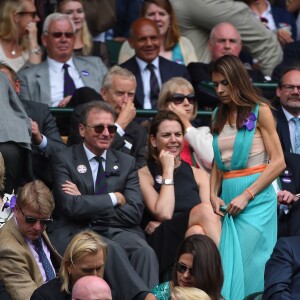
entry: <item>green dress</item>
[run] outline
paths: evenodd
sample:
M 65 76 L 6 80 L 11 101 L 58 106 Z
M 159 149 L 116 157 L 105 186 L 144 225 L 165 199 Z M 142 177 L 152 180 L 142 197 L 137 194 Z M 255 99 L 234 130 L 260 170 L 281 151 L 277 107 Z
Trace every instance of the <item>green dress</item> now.
M 273 186 L 271 184 L 255 196 L 238 216 L 234 217 L 227 215 L 223 218 L 222 225 L 221 241 L 219 246 L 224 272 L 224 282 L 222 292 L 223 297 L 227 300 L 241 300 L 246 296 L 254 292 L 262 291 L 264 284 L 264 272 L 265 264 L 269 258 L 276 243 L 277 229 L 277 198 Z M 249 130 L 242 128 L 237 131 L 234 143 L 230 168 L 226 168 L 222 161 L 220 150 L 218 144 L 218 134 L 214 135 L 213 145 L 215 162 L 220 170 L 226 172 L 232 170 L 241 170 L 247 168 L 247 162 L 252 145 L 255 129 Z M 256 174 L 226 179 L 223 178 L 220 198 L 228 205 L 232 200 L 239 195 L 255 181 L 262 173 L 256 173 Z M 253 111 L 256 117 L 258 116 L 259 105 Z
M 158 285 L 151 290 L 151 293 L 155 295 L 157 299 L 158 300 L 170 300 L 171 296 L 171 293 L 170 282 L 165 282 Z

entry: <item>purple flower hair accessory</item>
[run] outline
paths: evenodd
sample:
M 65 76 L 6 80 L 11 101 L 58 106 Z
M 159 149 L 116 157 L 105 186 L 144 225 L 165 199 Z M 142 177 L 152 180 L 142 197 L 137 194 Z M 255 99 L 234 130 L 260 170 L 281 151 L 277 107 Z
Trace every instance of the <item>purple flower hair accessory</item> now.
M 16 203 L 16 197 L 17 196 L 13 195 L 10 200 L 10 201 L 5 202 L 3 207 L 6 208 L 10 207 L 12 212 L 13 210 L 14 212 L 14 210 Z
M 243 122 L 242 126 L 244 126 L 248 131 L 252 131 L 253 130 L 255 126 L 255 122 L 257 119 L 254 113 L 252 112 L 251 112 L 248 118 Z

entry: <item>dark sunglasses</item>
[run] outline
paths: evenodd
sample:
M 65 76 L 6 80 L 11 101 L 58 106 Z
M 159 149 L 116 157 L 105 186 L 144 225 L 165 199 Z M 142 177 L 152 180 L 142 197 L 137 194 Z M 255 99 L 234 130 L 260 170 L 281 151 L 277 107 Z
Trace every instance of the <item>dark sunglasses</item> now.
M 69 39 L 74 37 L 75 33 L 73 32 L 47 32 L 47 33 L 52 35 L 55 38 L 61 38 L 64 34 L 64 37 L 69 38 Z
M 26 223 L 29 224 L 34 224 L 38 221 L 40 221 L 41 224 L 47 226 L 45 225 L 49 225 L 53 220 L 52 218 L 48 219 L 41 219 L 30 216 L 24 214 L 21 208 L 19 207 L 20 210 L 24 218 Z
M 27 15 L 25 14 L 31 15 L 32 19 L 33 19 L 38 16 L 37 11 L 24 11 L 16 13 L 22 16 L 25 15 Z
M 83 125 L 87 127 L 93 128 L 96 133 L 102 133 L 106 127 L 111 135 L 112 134 L 116 132 L 117 131 L 117 127 L 116 125 L 112 125 L 104 126 L 103 124 L 92 126 L 90 126 L 86 124 Z
M 183 103 L 184 99 L 186 98 L 190 104 L 194 104 L 196 100 L 195 98 L 195 94 L 191 94 L 185 95 L 179 93 L 175 93 L 177 94 L 172 95 L 168 101 L 170 101 L 171 103 L 171 101 L 175 104 L 179 104 Z
M 181 273 L 185 273 L 188 269 L 190 275 L 193 276 L 193 268 L 191 267 L 189 267 L 184 264 L 179 262 L 178 264 L 177 262 L 177 266 L 176 268 L 177 272 Z

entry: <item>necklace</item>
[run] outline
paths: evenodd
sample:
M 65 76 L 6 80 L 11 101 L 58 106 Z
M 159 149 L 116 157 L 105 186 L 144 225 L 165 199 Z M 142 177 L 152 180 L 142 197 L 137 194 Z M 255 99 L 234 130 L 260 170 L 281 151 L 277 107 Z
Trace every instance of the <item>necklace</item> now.
M 13 49 L 11 52 L 11 53 L 14 57 L 16 55 L 16 51 Z

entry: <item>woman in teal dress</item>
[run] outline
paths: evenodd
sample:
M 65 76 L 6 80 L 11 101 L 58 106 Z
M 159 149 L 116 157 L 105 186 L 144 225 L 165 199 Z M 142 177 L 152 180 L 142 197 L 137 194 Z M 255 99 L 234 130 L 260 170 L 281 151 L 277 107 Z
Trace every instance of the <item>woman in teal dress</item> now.
M 277 201 L 276 194 L 271 184 L 285 167 L 284 159 L 271 110 L 251 84 L 247 72 L 239 59 L 232 56 L 226 55 L 219 59 L 213 67 L 212 78 L 215 89 L 221 103 L 214 113 L 212 125 L 214 156 L 214 163 L 210 179 L 211 195 L 211 202 L 215 213 L 223 217 L 221 238 L 219 248 L 222 259 L 224 274 L 224 284 L 222 290 L 222 294 L 226 300 L 240 300 L 251 293 L 263 290 L 263 277 L 265 264 L 271 254 L 276 241 L 277 231 Z

